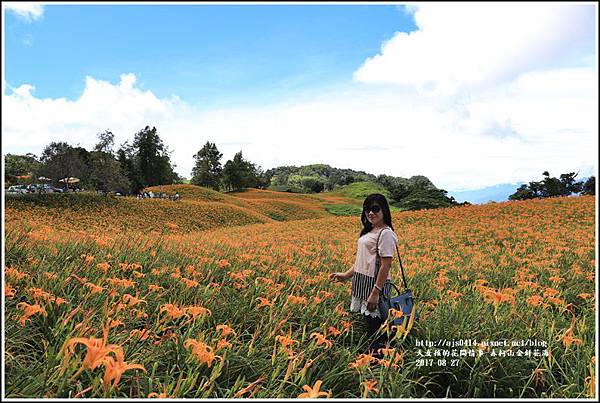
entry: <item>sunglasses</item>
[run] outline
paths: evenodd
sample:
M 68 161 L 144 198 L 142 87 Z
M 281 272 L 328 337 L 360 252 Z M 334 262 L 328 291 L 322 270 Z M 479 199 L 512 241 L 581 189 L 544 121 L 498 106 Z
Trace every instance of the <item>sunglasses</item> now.
M 381 207 L 378 205 L 372 205 L 372 206 L 364 208 L 364 212 L 367 213 L 370 211 L 371 211 L 376 214 L 377 212 L 378 214 L 381 210 Z

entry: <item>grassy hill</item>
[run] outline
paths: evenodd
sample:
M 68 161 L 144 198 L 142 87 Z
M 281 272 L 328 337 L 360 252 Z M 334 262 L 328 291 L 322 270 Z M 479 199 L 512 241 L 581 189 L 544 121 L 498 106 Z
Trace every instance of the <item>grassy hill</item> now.
M 181 184 L 150 187 L 145 190 L 172 195 L 178 192 L 182 198 L 178 201 L 163 199 L 139 199 L 132 197 L 109 197 L 87 192 L 66 194 L 22 195 L 6 198 L 6 222 L 14 223 L 18 222 L 32 228 L 48 227 L 63 230 L 103 230 L 119 231 L 138 230 L 163 233 L 198 231 L 224 227 L 273 222 L 320 218 L 330 216 L 324 199 L 308 195 L 253 189 L 232 193 L 222 193 L 206 188 L 192 185 Z
M 318 194 L 319 198 L 324 201 L 324 205 L 328 212 L 334 215 L 360 215 L 362 210 L 362 203 L 367 196 L 374 193 L 379 193 L 384 195 L 389 202 L 391 199 L 390 193 L 382 185 L 371 182 L 356 182 L 351 184 L 340 187 L 333 191 Z M 389 205 L 391 212 L 397 212 L 402 210 L 394 206 Z
M 332 192 L 317 194 L 302 194 L 255 189 L 224 193 L 207 188 L 186 184 L 155 186 L 144 189 L 153 193 L 180 194 L 181 199 L 177 201 L 156 198 L 139 200 L 133 197 L 109 197 L 87 192 L 66 194 L 24 195 L 6 198 L 6 222 L 18 221 L 33 228 L 50 227 L 63 230 L 106 230 L 119 231 L 138 230 L 163 233 L 178 233 L 252 224 L 322 218 L 335 215 L 350 216 L 360 215 L 364 197 L 371 193 L 386 193 L 383 189 L 371 183 L 364 182 L 349 185 Z M 399 210 L 392 207 L 392 211 Z

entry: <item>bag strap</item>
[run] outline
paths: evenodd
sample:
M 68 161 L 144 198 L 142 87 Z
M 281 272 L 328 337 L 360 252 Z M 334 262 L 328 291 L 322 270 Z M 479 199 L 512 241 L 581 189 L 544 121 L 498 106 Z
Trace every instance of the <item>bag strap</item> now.
M 403 268 L 402 262 L 400 257 L 399 250 L 397 244 L 395 245 L 401 270 L 401 272 L 405 288 L 406 289 L 408 289 L 408 287 Z M 380 257 L 378 247 L 379 239 L 381 235 L 381 233 L 386 229 L 391 229 L 392 228 L 386 227 L 379 231 L 377 238 L 376 245 L 376 257 L 380 262 Z M 375 274 L 375 279 L 377 279 L 380 264 L 377 268 L 377 272 Z M 394 286 L 398 292 L 397 287 Z

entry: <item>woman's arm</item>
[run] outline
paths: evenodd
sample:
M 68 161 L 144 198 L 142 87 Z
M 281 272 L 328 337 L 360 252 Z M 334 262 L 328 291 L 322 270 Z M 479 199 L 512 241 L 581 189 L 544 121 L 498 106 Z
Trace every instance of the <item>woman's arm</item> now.
M 383 287 L 388 276 L 391 267 L 392 257 L 381 257 L 381 264 L 377 278 L 375 280 L 375 285 L 372 290 L 367 301 L 367 310 L 372 311 L 376 309 L 380 293 L 379 289 L 383 290 Z
M 330 279 L 336 281 L 343 281 L 348 279 L 352 277 L 354 273 L 354 267 L 353 265 L 350 269 L 345 272 L 341 272 L 331 273 L 329 276 Z

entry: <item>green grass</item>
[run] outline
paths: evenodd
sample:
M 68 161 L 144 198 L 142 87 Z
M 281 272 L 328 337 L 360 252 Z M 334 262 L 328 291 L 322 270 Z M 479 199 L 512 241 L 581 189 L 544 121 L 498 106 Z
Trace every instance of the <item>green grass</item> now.
M 344 196 L 356 199 L 363 199 L 369 195 L 374 193 L 378 193 L 382 194 L 387 198 L 389 203 L 391 198 L 390 194 L 382 185 L 371 182 L 357 182 L 341 187 L 337 190 Z
M 361 214 L 362 210 L 360 206 L 347 204 L 325 204 L 324 206 L 328 213 L 338 216 L 358 216 Z
M 269 217 L 275 220 L 280 221 L 285 221 L 286 219 L 285 217 L 273 212 L 266 212 L 265 214 Z

